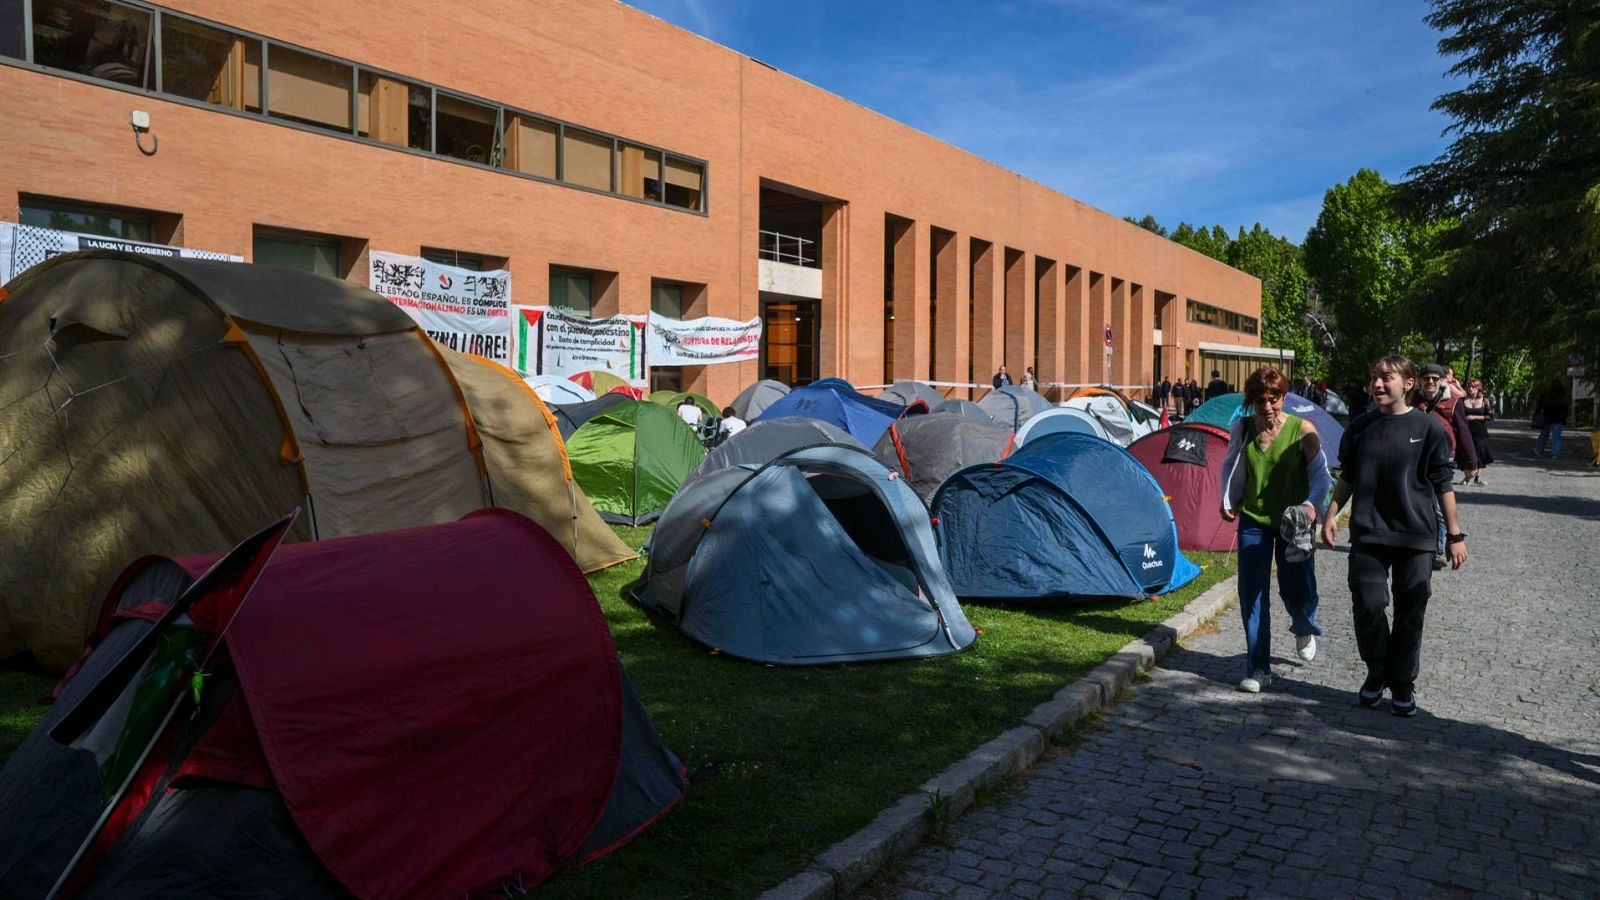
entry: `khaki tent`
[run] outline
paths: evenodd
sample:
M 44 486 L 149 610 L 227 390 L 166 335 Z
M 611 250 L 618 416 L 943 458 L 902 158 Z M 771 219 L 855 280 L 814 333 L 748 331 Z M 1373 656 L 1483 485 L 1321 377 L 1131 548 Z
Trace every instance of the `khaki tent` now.
M 119 570 L 141 555 L 221 551 L 298 504 L 306 508 L 290 539 L 309 540 L 453 521 L 473 509 L 499 505 L 525 513 L 555 535 L 586 571 L 630 556 L 573 486 L 559 445 L 540 404 L 496 372 L 459 359 L 453 366 L 403 311 L 356 285 L 277 267 L 156 258 L 100 251 L 59 256 L 9 283 L 0 302 L 0 521 L 0 659 L 27 649 L 49 668 L 62 669 L 80 656 L 96 605 Z

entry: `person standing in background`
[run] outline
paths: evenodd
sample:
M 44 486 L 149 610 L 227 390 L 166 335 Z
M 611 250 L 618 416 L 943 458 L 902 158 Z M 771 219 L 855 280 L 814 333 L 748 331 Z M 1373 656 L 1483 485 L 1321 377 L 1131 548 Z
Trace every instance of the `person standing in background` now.
M 1535 414 L 1541 418 L 1540 433 L 1534 455 L 1541 457 L 1546 456 L 1546 448 L 1548 443 L 1550 458 L 1557 459 L 1561 458 L 1562 436 L 1568 413 L 1568 404 L 1565 388 L 1561 379 L 1552 379 L 1537 403 Z
M 1476 455 L 1477 469 L 1465 473 L 1463 482 L 1483 487 L 1481 471 L 1493 462 L 1489 444 L 1488 425 L 1494 418 L 1492 403 L 1485 393 L 1482 379 L 1474 379 L 1467 385 L 1467 394 L 1460 402 L 1460 406 L 1464 409 Z
M 1006 366 L 1001 364 L 992 380 L 992 384 L 995 389 L 1013 385 L 1013 381 Z
M 1230 392 L 1228 385 L 1221 378 L 1219 370 L 1212 370 L 1211 375 L 1212 377 L 1205 390 L 1205 400 L 1210 400 L 1222 395 Z
M 1038 381 L 1032 366 L 1025 367 L 1025 372 L 1021 379 L 1020 386 L 1026 389 L 1038 392 Z

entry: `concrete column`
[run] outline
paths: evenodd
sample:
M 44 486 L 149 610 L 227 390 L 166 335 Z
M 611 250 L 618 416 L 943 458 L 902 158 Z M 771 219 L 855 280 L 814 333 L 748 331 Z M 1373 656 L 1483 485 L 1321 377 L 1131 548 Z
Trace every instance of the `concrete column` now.
M 1034 348 L 1034 305 L 1031 255 L 1019 250 L 1006 248 L 1004 252 L 1005 341 L 1003 360 L 1010 369 L 1013 380 L 1017 380 L 1025 367 L 1032 364 Z
M 979 386 L 974 395 L 981 397 L 1003 357 L 1005 329 L 1004 290 L 1004 271 L 998 260 L 1004 249 L 988 242 L 973 241 L 971 251 L 971 305 L 972 311 L 971 334 L 971 381 Z
M 1154 292 L 1143 285 L 1133 284 L 1130 291 L 1130 311 L 1132 322 L 1130 333 L 1130 374 L 1129 383 L 1148 386 L 1152 383 L 1153 371 Z M 1145 387 L 1141 397 L 1149 398 L 1149 388 Z
M 850 232 L 850 207 L 844 202 L 822 203 L 822 229 L 820 250 L 822 265 L 822 292 L 820 307 L 819 371 L 823 377 L 846 377 L 851 327 L 848 304 L 850 260 L 849 252 Z
M 1064 300 L 1063 266 L 1052 260 L 1037 258 L 1035 264 L 1036 303 L 1038 311 L 1038 357 L 1035 362 L 1037 375 L 1041 383 L 1046 385 L 1071 380 L 1064 377 L 1066 354 L 1066 322 Z M 1061 392 L 1059 388 L 1046 388 L 1044 393 L 1056 399 Z
M 970 345 L 969 286 L 966 273 L 969 248 L 967 236 L 948 232 L 937 232 L 933 244 L 934 292 L 937 298 L 933 331 L 935 343 L 932 380 L 946 382 L 967 382 L 968 378 Z M 938 390 L 947 396 L 967 397 L 967 390 L 941 386 Z
M 1070 385 L 1099 381 L 1090 376 L 1091 363 L 1097 362 L 1092 355 L 1090 315 L 1091 307 L 1088 291 L 1089 274 L 1077 266 L 1057 265 L 1061 271 L 1063 322 L 1063 369 L 1059 380 Z M 1070 388 L 1063 391 L 1070 394 Z
M 1181 349 L 1176 346 L 1179 339 L 1179 324 L 1177 314 L 1180 306 L 1174 293 L 1157 290 L 1154 293 L 1154 317 L 1155 327 L 1161 329 L 1163 336 L 1160 349 L 1162 373 L 1164 377 L 1176 383 L 1183 372 L 1183 362 Z

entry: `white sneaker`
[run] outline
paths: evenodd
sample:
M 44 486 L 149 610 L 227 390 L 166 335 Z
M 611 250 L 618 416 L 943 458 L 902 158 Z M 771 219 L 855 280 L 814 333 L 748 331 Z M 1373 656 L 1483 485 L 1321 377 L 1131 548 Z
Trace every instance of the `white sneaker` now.
M 1317 650 L 1317 646 L 1315 636 L 1311 635 L 1305 635 L 1296 637 L 1296 651 L 1298 656 L 1303 660 L 1308 662 L 1314 660 Z
M 1238 690 L 1249 693 L 1259 693 L 1263 687 L 1270 684 L 1272 680 L 1272 676 L 1270 672 L 1259 670 L 1254 670 L 1249 677 L 1242 680 L 1238 686 Z

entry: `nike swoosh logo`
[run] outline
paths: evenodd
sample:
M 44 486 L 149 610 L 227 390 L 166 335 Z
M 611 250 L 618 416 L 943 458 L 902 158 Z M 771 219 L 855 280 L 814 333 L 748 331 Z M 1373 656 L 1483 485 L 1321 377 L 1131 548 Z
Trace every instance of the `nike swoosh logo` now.
M 1416 443 L 1421 441 L 1422 439 L 1418 438 L 1409 439 L 1410 444 L 1411 443 Z

